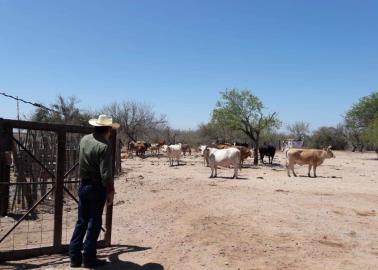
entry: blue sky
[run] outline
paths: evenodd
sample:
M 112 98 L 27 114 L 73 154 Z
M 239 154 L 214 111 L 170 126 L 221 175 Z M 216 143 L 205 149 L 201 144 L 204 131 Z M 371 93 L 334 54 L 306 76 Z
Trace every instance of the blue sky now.
M 166 114 L 173 127 L 180 128 L 194 128 L 200 123 L 208 120 L 221 91 L 227 88 L 251 89 L 264 103 L 269 111 L 276 111 L 285 124 L 300 120 L 311 123 L 312 129 L 326 124 L 332 126 L 342 121 L 342 114 L 361 97 L 378 90 L 378 1 L 305 1 L 266 1 L 151 1 L 38 1 L 0 0 L 0 91 L 48 104 L 59 94 L 67 96 L 74 95 L 80 99 L 82 108 L 98 108 L 110 102 L 131 99 L 153 105 L 157 112 Z M 0 96 L 0 117 L 16 118 L 15 102 Z M 33 108 L 21 104 L 21 112 L 26 114 Z

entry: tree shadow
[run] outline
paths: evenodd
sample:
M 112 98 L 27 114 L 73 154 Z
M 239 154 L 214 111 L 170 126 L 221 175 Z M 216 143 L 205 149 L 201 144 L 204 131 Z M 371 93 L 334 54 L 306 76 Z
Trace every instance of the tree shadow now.
M 378 157 L 376 158 L 364 158 L 360 160 L 370 161 L 374 161 L 372 160 L 377 161 L 378 161 Z
M 231 176 L 232 177 L 218 176 L 214 178 L 209 178 L 212 179 L 220 179 L 235 180 L 250 180 L 247 178 L 243 177 L 239 177 L 235 178 Z
M 282 164 L 278 163 L 272 163 L 272 164 L 265 162 L 267 163 L 261 163 L 258 165 L 266 167 L 271 167 L 275 168 L 273 167 L 278 167 L 283 168 L 284 166 Z
M 38 216 L 36 212 L 34 211 L 30 213 L 25 217 L 25 218 L 26 221 L 31 220 L 29 221 L 34 221 L 38 219 Z M 15 213 L 8 213 L 8 217 L 13 219 L 17 221 L 21 219 L 24 215 L 25 214 Z
M 307 175 L 297 175 L 297 177 L 303 178 L 318 179 L 316 178 L 327 179 L 343 179 L 343 177 L 333 176 L 316 176 L 318 177 L 310 176 L 310 177 Z
M 116 245 L 111 247 L 99 250 L 98 256 L 101 258 L 109 258 L 110 262 L 109 264 L 99 269 L 141 270 L 165 270 L 162 266 L 158 264 L 149 264 L 142 266 L 140 266 L 131 262 L 124 262 L 118 259 L 121 254 L 146 251 L 152 249 L 149 247 L 143 247 L 124 245 Z M 65 255 L 52 255 L 48 256 L 42 256 L 27 260 L 23 261 L 19 261 L 0 263 L 0 269 L 5 270 L 20 270 L 39 269 L 43 267 L 50 267 L 54 268 L 56 266 L 69 264 L 70 262 L 69 257 Z

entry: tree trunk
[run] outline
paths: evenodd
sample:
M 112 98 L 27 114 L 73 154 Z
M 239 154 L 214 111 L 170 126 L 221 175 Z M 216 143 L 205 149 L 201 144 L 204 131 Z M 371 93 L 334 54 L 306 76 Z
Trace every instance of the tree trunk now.
M 361 144 L 360 145 L 359 151 L 362 153 L 364 148 L 364 146 L 365 145 Z
M 357 148 L 357 146 L 353 144 L 352 147 L 352 152 L 355 152 Z
M 259 161 L 259 138 L 260 134 L 258 132 L 256 135 L 255 145 L 254 152 L 254 165 L 257 166 Z

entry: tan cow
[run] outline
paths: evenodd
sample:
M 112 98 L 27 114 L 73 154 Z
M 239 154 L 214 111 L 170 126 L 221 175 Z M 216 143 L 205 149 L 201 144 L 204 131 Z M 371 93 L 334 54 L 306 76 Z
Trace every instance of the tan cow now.
M 289 178 L 290 176 L 290 170 L 292 171 L 294 176 L 297 176 L 294 170 L 294 164 L 303 165 L 308 165 L 309 167 L 308 172 L 308 176 L 311 177 L 311 170 L 313 166 L 314 177 L 317 177 L 316 172 L 316 168 L 323 163 L 325 159 L 335 158 L 335 156 L 331 150 L 331 146 L 322 150 L 314 149 L 289 149 L 287 152 L 287 157 L 286 166 Z

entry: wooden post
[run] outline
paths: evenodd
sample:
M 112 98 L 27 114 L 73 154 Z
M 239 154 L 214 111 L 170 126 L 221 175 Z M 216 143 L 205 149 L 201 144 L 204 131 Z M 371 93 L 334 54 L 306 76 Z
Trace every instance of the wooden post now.
M 105 226 L 106 230 L 105 235 L 105 243 L 107 247 L 111 246 L 112 230 L 112 225 L 113 209 L 113 205 L 106 207 L 106 222 Z M 115 130 L 113 130 L 111 138 L 112 155 L 113 161 L 112 159 L 113 175 L 112 177 L 114 182 L 115 169 L 116 155 L 117 138 L 117 134 Z
M 63 195 L 65 168 L 65 163 L 66 141 L 66 135 L 65 130 L 60 129 L 57 133 L 58 138 L 58 142 L 56 172 L 55 194 L 54 217 L 54 238 L 53 242 L 54 246 L 58 251 L 62 246 L 62 233 L 63 211 Z
M 12 149 L 12 142 L 9 136 L 12 132 L 12 128 L 8 127 L 4 127 L 0 122 L 0 182 L 6 183 L 10 183 L 10 166 L 9 161 L 6 157 L 6 154 L 9 154 Z M 0 216 L 7 216 L 9 208 L 9 196 L 10 198 L 9 189 L 9 185 L 0 185 Z

